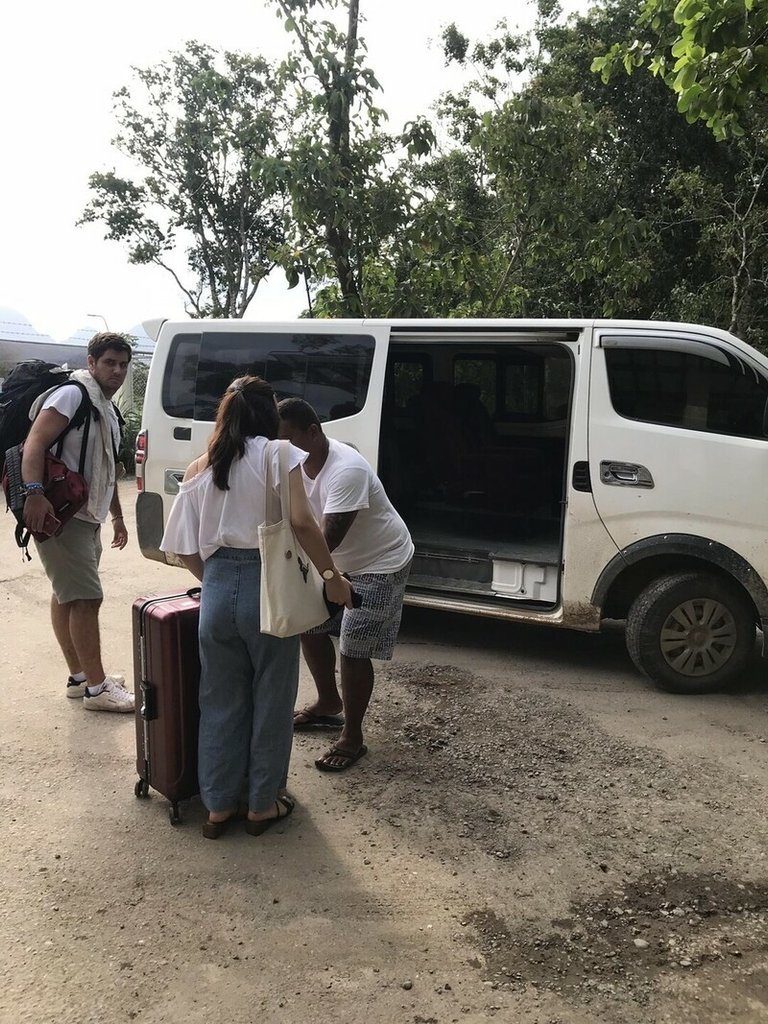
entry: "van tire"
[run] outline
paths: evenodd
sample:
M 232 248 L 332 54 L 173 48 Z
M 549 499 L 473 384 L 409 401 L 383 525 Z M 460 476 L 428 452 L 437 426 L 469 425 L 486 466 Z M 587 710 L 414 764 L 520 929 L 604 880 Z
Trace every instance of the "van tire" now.
M 635 666 L 654 681 L 659 688 L 673 693 L 690 694 L 714 692 L 732 685 L 745 670 L 753 654 L 756 624 L 754 610 L 748 598 L 738 586 L 717 575 L 697 572 L 686 572 L 657 579 L 647 586 L 634 601 L 628 614 L 626 630 L 626 647 Z M 669 635 L 680 631 L 680 643 Z M 701 602 L 712 602 L 707 609 L 701 608 Z M 662 639 L 666 639 L 667 653 L 662 650 Z M 685 624 L 693 621 L 691 629 L 687 632 Z

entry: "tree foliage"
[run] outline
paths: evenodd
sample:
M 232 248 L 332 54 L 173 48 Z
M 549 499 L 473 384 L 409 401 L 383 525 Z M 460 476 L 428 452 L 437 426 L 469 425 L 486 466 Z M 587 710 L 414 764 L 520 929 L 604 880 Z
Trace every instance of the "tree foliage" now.
M 172 275 L 185 297 L 191 316 L 241 317 L 274 262 L 270 253 L 283 242 L 283 200 L 279 189 L 252 168 L 275 148 L 281 128 L 278 97 L 272 87 L 273 71 L 263 59 L 232 53 L 220 55 L 207 46 L 193 42 L 161 64 L 148 69 L 134 69 L 135 84 L 115 93 L 115 114 L 120 130 L 113 144 L 135 169 L 131 176 L 112 171 L 92 173 L 90 180 L 91 199 L 80 222 L 100 222 L 106 227 L 106 238 L 123 243 L 131 263 L 157 265 Z M 178 247 L 185 249 L 187 270 L 175 269 L 174 258 Z
M 615 0 L 565 23 L 554 8 L 544 9 L 530 39 L 500 27 L 489 42 L 472 43 L 453 25 L 444 36 L 446 56 L 474 72 L 464 88 L 443 98 L 437 115 L 441 144 L 428 160 L 408 171 L 416 201 L 409 221 L 369 259 L 366 271 L 369 306 L 378 315 L 463 316 L 612 316 L 705 320 L 759 342 L 765 325 L 765 185 L 756 148 L 746 140 L 719 145 L 703 124 L 685 124 L 665 83 L 651 76 L 614 77 L 605 82 L 591 72 L 592 60 L 633 25 L 638 13 L 634 0 Z
M 285 23 L 290 50 L 272 78 L 262 61 L 226 55 L 226 66 L 199 47 L 139 79 L 157 103 L 141 114 L 126 91 L 120 96 L 123 151 L 147 168 L 144 179 L 95 179 L 90 218 L 106 221 L 111 236 L 128 243 L 132 260 L 164 264 L 177 237 L 192 239 L 189 260 L 199 284 L 188 292 L 192 311 L 241 315 L 256 284 L 274 262 L 283 268 L 292 287 L 304 282 L 310 316 L 485 316 L 574 317 L 613 316 L 710 322 L 762 345 L 768 321 L 768 196 L 764 139 L 768 138 L 768 102 L 756 94 L 749 106 L 718 101 L 724 120 L 679 116 L 666 74 L 617 75 L 592 71 L 618 39 L 630 39 L 643 24 L 643 60 L 650 59 L 665 24 L 644 20 L 653 6 L 659 19 L 674 9 L 661 0 L 604 0 L 584 14 L 564 20 L 554 0 L 538 0 L 538 19 L 530 34 L 500 24 L 488 40 L 473 41 L 453 25 L 443 35 L 445 59 L 465 71 L 463 86 L 443 96 L 430 118 L 418 116 L 398 134 L 386 130 L 380 85 L 366 55 L 357 0 L 269 0 Z M 695 23 L 695 40 L 709 24 L 709 53 L 725 54 L 726 28 L 736 38 L 732 22 L 706 22 L 709 0 L 683 1 L 673 10 Z M 233 224 L 254 225 L 248 264 L 226 259 L 243 241 L 228 234 Z M 730 86 L 761 81 L 741 48 L 743 60 Z M 701 59 L 694 85 L 723 73 L 724 63 Z M 755 29 L 757 2 L 744 13 L 753 55 L 763 44 Z M 666 26 L 682 36 L 683 20 Z M 634 49 L 631 68 L 642 59 Z
M 296 286 L 302 276 L 323 290 L 318 311 L 328 314 L 357 316 L 369 313 L 365 277 L 366 261 L 409 219 L 409 191 L 396 166 L 395 155 L 404 146 L 411 156 L 427 151 L 432 141 L 427 121 L 413 121 L 397 139 L 382 131 L 384 112 L 374 103 L 380 85 L 366 62 L 366 46 L 359 34 L 359 0 L 324 0 L 273 0 L 292 41 L 292 50 L 279 69 L 279 81 L 292 130 L 280 157 L 256 162 L 256 172 L 283 186 L 290 200 L 286 244 L 277 256 L 287 272 L 290 286 Z M 318 14 L 340 10 L 347 12 L 345 28 Z
M 768 93 L 768 3 L 764 0 L 644 0 L 634 28 L 635 34 L 624 38 L 629 41 L 613 43 L 608 52 L 595 58 L 592 66 L 607 82 L 617 67 L 623 67 L 628 74 L 645 64 L 652 74 L 661 77 L 678 96 L 678 109 L 690 123 L 704 121 L 718 140 L 743 135 L 749 106 L 756 93 Z

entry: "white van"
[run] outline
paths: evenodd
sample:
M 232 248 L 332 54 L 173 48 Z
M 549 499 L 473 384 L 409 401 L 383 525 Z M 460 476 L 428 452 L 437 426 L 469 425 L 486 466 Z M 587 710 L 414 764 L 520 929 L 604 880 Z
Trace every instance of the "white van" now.
M 218 400 L 233 378 L 249 372 L 270 380 L 279 397 L 302 396 L 315 407 L 328 435 L 355 445 L 375 468 L 415 539 L 416 553 L 406 600 L 409 605 L 597 632 L 606 619 L 626 620 L 627 647 L 634 663 L 664 689 L 687 693 L 720 689 L 742 674 L 754 650 L 755 629 L 768 621 L 768 359 L 725 331 L 687 324 L 589 320 L 359 320 L 304 320 L 287 323 L 202 321 L 145 323 L 156 344 L 148 380 L 137 460 L 139 544 L 146 557 L 167 560 L 159 546 L 166 518 L 186 466 L 206 447 Z

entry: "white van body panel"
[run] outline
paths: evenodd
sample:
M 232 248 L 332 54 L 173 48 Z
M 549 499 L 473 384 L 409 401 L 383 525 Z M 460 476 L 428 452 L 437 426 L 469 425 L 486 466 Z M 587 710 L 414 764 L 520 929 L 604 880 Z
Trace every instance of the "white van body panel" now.
M 163 372 L 150 372 L 145 398 L 143 428 L 148 431 L 149 447 L 144 473 L 144 490 L 164 495 L 165 517 L 188 464 L 205 450 L 213 428 L 213 422 L 171 417 L 164 411 L 162 398 Z M 381 406 L 389 330 L 384 324 L 366 329 L 376 342 L 369 386 L 365 407 L 357 415 L 328 424 L 327 435 L 354 444 L 375 468 L 377 458 L 381 413 Z M 168 355 L 170 343 L 177 334 L 189 334 L 198 329 L 207 333 L 245 334 L 253 330 L 254 324 L 241 320 L 216 320 L 212 321 L 165 322 L 159 333 L 153 361 L 160 371 Z M 266 324 L 273 333 L 294 333 L 298 326 L 303 334 L 327 333 L 330 321 L 309 320 L 299 322 Z M 360 321 L 333 321 L 334 334 L 361 334 Z M 191 431 L 190 437 L 179 441 L 173 433 L 186 428 Z
M 717 360 L 726 351 L 754 366 L 754 370 L 768 376 L 768 360 L 721 332 L 699 328 L 646 324 L 641 327 L 602 326 L 595 329 L 592 354 L 592 379 L 589 418 L 589 460 L 597 511 L 619 550 L 644 539 L 665 534 L 685 534 L 715 541 L 742 556 L 764 578 L 768 580 L 768 440 L 733 436 L 701 429 L 691 429 L 624 418 L 612 408 L 605 354 L 612 338 L 625 335 L 665 345 L 679 343 L 683 351 L 709 353 Z M 627 464 L 648 469 L 653 486 L 622 485 L 607 480 L 606 462 Z M 689 403 L 698 400 L 694 392 L 689 393 Z

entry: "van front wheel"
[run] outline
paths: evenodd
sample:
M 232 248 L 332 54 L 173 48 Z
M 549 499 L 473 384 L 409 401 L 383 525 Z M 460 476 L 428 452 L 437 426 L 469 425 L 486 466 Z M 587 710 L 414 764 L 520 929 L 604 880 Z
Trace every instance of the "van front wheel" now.
M 627 620 L 626 645 L 633 663 L 662 689 L 672 692 L 686 694 L 713 692 L 732 684 L 746 668 L 753 652 L 755 636 L 755 616 L 750 601 L 736 585 L 718 576 L 704 573 L 690 572 L 664 577 L 653 582 L 642 591 L 631 606 Z

